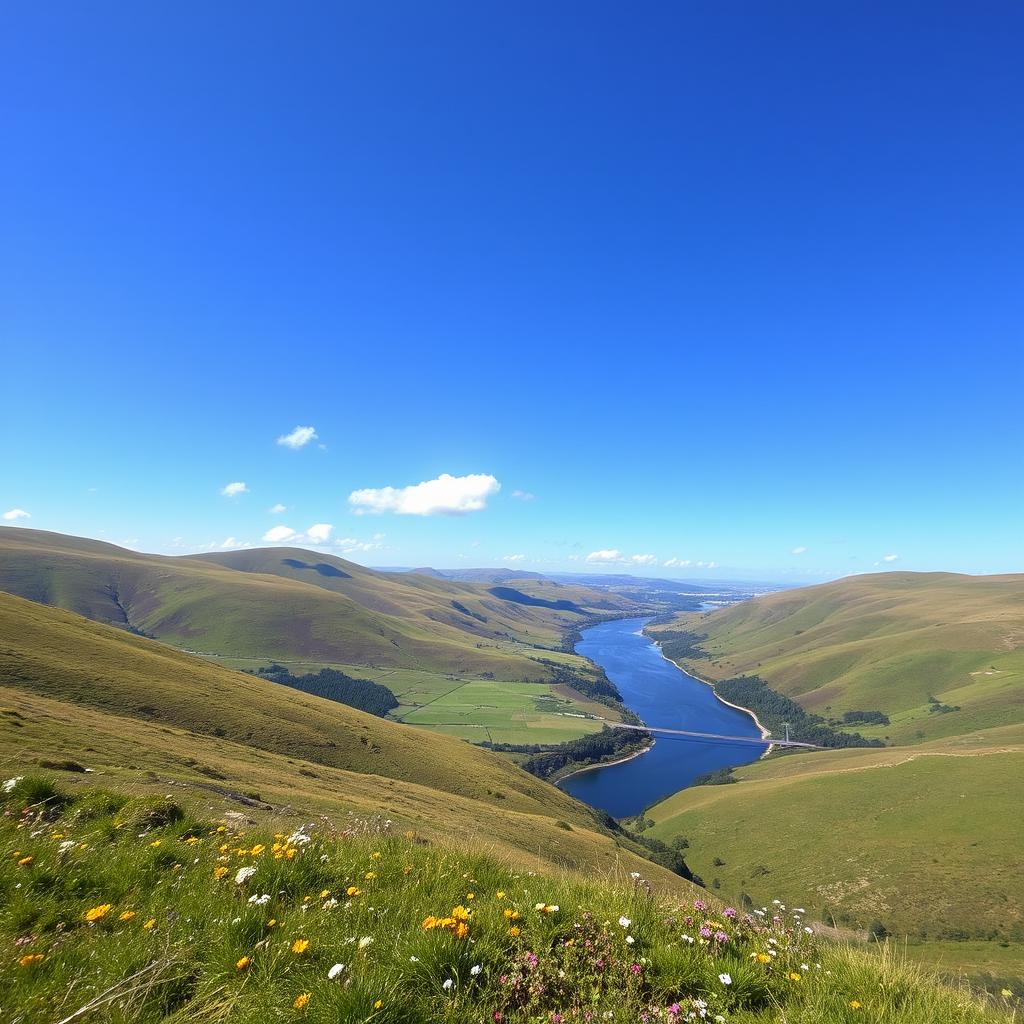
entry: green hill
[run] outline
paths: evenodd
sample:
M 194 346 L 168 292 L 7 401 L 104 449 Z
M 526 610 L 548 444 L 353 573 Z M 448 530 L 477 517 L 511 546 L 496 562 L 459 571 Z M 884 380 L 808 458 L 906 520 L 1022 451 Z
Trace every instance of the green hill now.
M 723 893 L 798 900 L 817 914 L 863 929 L 878 921 L 896 935 L 938 942 L 934 956 L 957 962 L 948 941 L 987 940 L 1002 970 L 1024 975 L 1024 881 L 1014 867 L 1024 846 L 1024 820 L 1020 813 L 1024 767 L 1024 576 L 972 577 L 944 574 L 887 573 L 775 594 L 709 614 L 683 616 L 650 632 L 659 639 L 677 638 L 682 666 L 711 681 L 751 674 L 842 729 L 846 713 L 881 712 L 890 723 L 845 725 L 889 744 L 883 749 L 851 749 L 775 756 L 733 772 L 738 785 L 704 786 L 680 792 L 649 809 L 653 835 L 667 841 L 686 836 L 688 862 L 708 883 L 717 879 Z
M 4 693 L 0 716 L 0 755 L 12 774 L 34 764 L 71 762 L 139 791 L 166 792 L 168 787 L 248 813 L 387 815 L 397 823 L 437 836 L 477 838 L 523 864 L 548 864 L 583 870 L 611 870 L 615 865 L 642 866 L 648 876 L 673 889 L 686 885 L 681 879 L 639 857 L 642 848 L 609 830 L 600 815 L 501 757 L 465 743 L 389 721 L 264 680 L 232 671 L 144 638 L 9 595 L 0 595 L 0 683 Z

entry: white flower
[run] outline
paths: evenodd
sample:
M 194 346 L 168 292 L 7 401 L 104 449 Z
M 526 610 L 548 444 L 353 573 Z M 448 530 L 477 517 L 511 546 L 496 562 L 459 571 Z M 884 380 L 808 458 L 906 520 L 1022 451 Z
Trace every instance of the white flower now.
M 453 987 L 453 980 L 449 978 L 444 981 L 442 985 L 442 988 L 447 991 Z
M 339 905 L 339 901 L 335 898 L 331 897 L 324 901 L 322 905 L 322 909 L 331 910 L 335 908 Z
M 732 984 L 732 979 L 730 974 L 726 973 L 719 974 L 719 980 L 722 984 L 727 986 Z
M 633 936 L 631 935 L 627 935 L 625 940 L 627 944 L 631 945 L 634 944 L 635 940 Z
M 419 958 L 414 955 L 411 955 L 409 959 L 410 963 L 417 963 L 419 962 Z
M 287 843 L 293 846 L 301 846 L 310 843 L 312 838 L 300 828 L 288 838 Z
M 631 878 L 635 880 L 640 878 L 641 877 L 639 872 L 634 871 L 630 873 Z
M 256 873 L 256 867 L 250 866 L 240 868 L 236 873 L 235 878 L 235 883 L 240 885 Z
M 625 916 L 620 916 L 618 922 L 620 926 L 624 929 L 630 928 L 631 923 L 631 919 Z
M 22 776 L 15 776 L 4 781 L 2 785 L 3 792 L 8 793 L 12 792 L 15 787 L 24 777 Z
M 362 950 L 366 948 L 373 943 L 373 938 L 369 936 L 362 936 L 358 941 L 358 949 Z
M 810 970 L 810 968 L 808 964 L 804 963 L 805 964 L 801 964 L 801 970 L 805 972 Z
M 806 934 L 813 934 L 813 930 L 810 926 L 806 926 L 805 925 L 804 930 Z
M 63 855 L 68 852 L 76 846 L 76 842 L 73 840 L 65 840 L 59 844 L 58 851 L 58 855 Z
M 335 963 L 329 970 L 327 976 L 329 980 L 335 980 L 345 969 L 345 965 L 341 963 Z
M 690 945 L 695 943 L 694 937 L 687 934 L 682 935 L 682 940 L 688 942 Z
M 470 970 L 470 974 L 475 977 L 479 975 L 482 971 L 482 965 L 473 965 Z
M 270 894 L 263 894 L 258 896 L 256 895 L 250 896 L 248 903 L 260 906 L 264 906 L 269 902 L 271 898 Z M 248 869 L 252 871 L 256 869 Z

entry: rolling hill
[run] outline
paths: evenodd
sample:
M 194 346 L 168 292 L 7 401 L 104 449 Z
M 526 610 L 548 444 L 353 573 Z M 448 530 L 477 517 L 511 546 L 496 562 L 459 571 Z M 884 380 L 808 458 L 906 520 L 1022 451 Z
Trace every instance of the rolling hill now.
M 382 815 L 432 837 L 473 838 L 519 864 L 604 872 L 641 864 L 647 876 L 672 889 L 686 886 L 681 878 L 640 858 L 640 847 L 608 829 L 600 815 L 493 753 L 245 675 L 81 616 L 0 593 L 0 752 L 10 775 L 38 763 L 78 765 L 73 781 L 84 767 L 135 792 L 176 792 L 248 814 Z
M 1024 845 L 1024 618 L 1024 576 L 972 577 L 949 574 L 886 573 L 770 595 L 713 613 L 683 616 L 650 631 L 658 639 L 689 632 L 684 668 L 711 681 L 751 674 L 841 728 L 846 714 L 879 713 L 890 721 L 846 726 L 887 743 L 885 748 L 811 752 L 775 757 L 735 770 L 736 785 L 702 786 L 678 793 L 649 809 L 653 835 L 665 840 L 685 835 L 692 869 L 736 899 L 746 892 L 756 901 L 772 895 L 802 901 L 817 914 L 863 928 L 877 921 L 894 934 L 937 942 L 935 955 L 950 959 L 943 942 L 987 939 L 1003 969 L 1024 973 L 1024 881 L 1016 868 Z

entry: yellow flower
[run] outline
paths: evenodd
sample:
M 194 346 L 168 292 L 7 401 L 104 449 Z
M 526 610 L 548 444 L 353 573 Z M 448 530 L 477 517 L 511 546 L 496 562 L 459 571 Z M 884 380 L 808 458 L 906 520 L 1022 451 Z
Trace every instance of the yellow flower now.
M 200 838 L 193 836 L 187 839 L 186 842 L 187 845 L 193 845 L 200 842 Z
M 453 934 L 459 939 L 464 939 L 468 937 L 469 933 L 469 927 L 464 921 L 458 921 L 453 930 Z
M 250 852 L 252 856 L 257 856 L 263 853 L 266 848 L 265 844 L 257 844 L 253 846 Z
M 214 875 L 215 879 L 220 879 L 224 877 L 229 873 L 229 869 L 221 864 L 214 869 Z
M 143 925 L 143 930 L 151 930 L 155 927 L 156 923 L 156 918 L 149 918 Z
M 266 928 L 271 929 L 277 924 L 276 918 L 270 918 L 266 924 Z
M 862 1005 L 860 1001 L 856 999 L 852 999 L 849 1003 L 850 1008 L 855 1010 L 860 1009 Z
M 466 897 L 467 901 L 471 901 L 475 899 L 475 893 L 471 892 L 469 893 L 468 893 Z
M 378 852 L 374 852 L 371 856 L 372 859 L 377 860 L 381 859 L 381 854 Z
M 240 971 L 247 969 L 250 965 L 252 961 L 250 957 L 246 955 L 240 958 L 236 963 L 236 969 Z
M 378 999 L 374 1002 L 373 1007 L 375 1010 L 380 1009 L 383 1005 L 383 1001 L 380 999 Z
M 506 895 L 505 891 L 499 890 L 496 894 L 496 898 L 500 900 L 505 899 Z
M 30 855 L 21 858 L 17 861 L 19 866 L 27 866 L 31 864 L 34 859 L 34 855 Z
M 161 845 L 162 840 L 158 839 L 153 841 L 148 845 L 152 848 L 155 848 Z
M 521 929 L 516 926 L 512 926 L 509 930 L 510 936 L 514 937 L 518 937 L 521 933 Z
M 506 908 L 503 913 L 506 919 L 511 920 L 518 920 L 521 916 L 519 912 L 511 908 Z
M 766 964 L 771 962 L 771 957 L 767 954 L 762 952 L 756 954 L 756 959 L 759 963 Z
M 19 965 L 25 967 L 32 966 L 41 962 L 44 958 L 44 954 L 36 953 L 23 955 L 18 961 Z
M 356 897 L 361 895 L 361 891 L 358 887 L 353 885 L 348 887 L 346 891 L 346 895 L 350 897 Z
M 311 994 L 308 992 L 304 992 L 297 996 L 293 1003 L 293 1008 L 297 1010 L 303 1009 L 309 1002 L 311 998 Z
M 371 881 L 377 878 L 377 874 L 373 871 L 369 871 L 365 873 L 364 878 L 367 881 Z
M 1013 991 L 1008 988 L 1002 988 L 1001 991 L 1001 995 L 1005 998 L 1009 998 L 1013 996 Z
M 330 897 L 331 893 L 329 889 L 325 889 L 320 892 L 319 897 L 321 899 L 325 899 Z
M 789 972 L 786 976 L 787 980 L 796 981 L 801 981 L 801 974 L 797 972 Z
M 112 908 L 112 904 L 103 904 L 92 908 L 84 913 L 84 919 L 89 922 L 93 922 L 101 919 L 107 915 Z
M 130 910 L 126 910 L 119 915 L 119 921 L 130 921 L 136 916 L 136 912 Z
M 309 948 L 310 942 L 306 939 L 297 939 L 292 943 L 291 950 L 294 954 L 298 955 L 304 953 Z
M 294 859 L 296 852 L 296 848 L 290 848 L 285 851 L 285 856 L 289 859 Z

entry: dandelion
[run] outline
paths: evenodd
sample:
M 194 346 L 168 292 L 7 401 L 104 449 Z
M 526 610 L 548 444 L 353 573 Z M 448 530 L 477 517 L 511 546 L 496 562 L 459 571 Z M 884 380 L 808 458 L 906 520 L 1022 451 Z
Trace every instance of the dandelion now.
M 791 971 L 786 974 L 787 979 L 795 982 L 800 981 L 802 976 L 799 972 Z
M 18 861 L 18 866 L 26 867 L 30 865 L 34 860 L 34 856 L 32 855 L 22 857 Z
M 309 1002 L 311 998 L 311 994 L 308 992 L 304 992 L 297 996 L 293 1003 L 293 1008 L 297 1010 L 303 1009 Z
M 252 856 L 258 856 L 264 852 L 266 848 L 265 844 L 257 844 L 251 849 L 250 854 Z
M 346 890 L 346 895 L 349 897 L 357 897 L 361 894 L 361 890 L 357 886 L 351 885 Z
M 242 971 L 248 968 L 253 960 L 247 955 L 240 958 L 235 965 L 237 971 Z
M 856 999 L 852 999 L 849 1003 L 850 1009 L 858 1010 L 862 1007 L 862 1003 Z
M 763 964 L 771 963 L 771 957 L 767 954 L 762 952 L 755 954 L 756 961 Z
M 335 980 L 342 974 L 345 969 L 345 965 L 341 963 L 335 963 L 329 970 L 327 976 L 329 980 Z
M 506 895 L 505 891 L 499 890 L 496 894 L 496 898 L 500 900 L 505 899 Z
M 109 913 L 112 908 L 112 904 L 107 903 L 91 908 L 85 912 L 83 916 L 86 921 L 91 923 L 104 918 Z
M 364 880 L 369 881 L 374 881 L 377 877 L 377 872 L 369 871 L 364 874 Z
M 136 916 L 136 912 L 131 910 L 126 910 L 119 915 L 119 920 L 125 922 L 132 920 Z
M 371 854 L 371 859 L 376 860 L 382 859 L 381 858 L 381 853 L 376 851 Z
M 296 939 L 291 946 L 291 950 L 293 954 L 300 955 L 307 951 L 311 942 L 307 939 Z
M 732 979 L 730 973 L 721 973 L 718 977 L 721 984 L 727 986 L 732 984 Z
M 214 870 L 214 875 L 215 879 L 219 880 L 226 876 L 229 872 L 228 868 L 222 865 L 219 865 Z
M 518 926 L 514 926 L 509 929 L 509 935 L 514 938 L 517 937 L 521 934 L 521 930 Z
M 158 839 L 149 843 L 150 848 L 156 848 L 160 846 L 163 840 Z
M 506 919 L 511 920 L 518 920 L 521 916 L 519 912 L 510 908 L 506 908 L 503 913 Z
M 149 931 L 155 927 L 156 923 L 156 918 L 149 918 L 143 925 L 143 929 Z
M 235 882 L 240 885 L 243 884 L 256 873 L 257 869 L 253 866 L 239 868 L 235 875 Z
M 374 1010 L 377 1010 L 383 1007 L 383 1002 L 381 999 L 377 999 L 373 1005 Z
M 320 892 L 319 897 L 322 900 L 327 899 L 331 894 L 330 890 L 325 889 Z
M 26 954 L 19 958 L 18 962 L 20 966 L 24 967 L 33 966 L 41 962 L 45 957 L 45 955 L 40 953 L 35 953 L 33 954 Z

